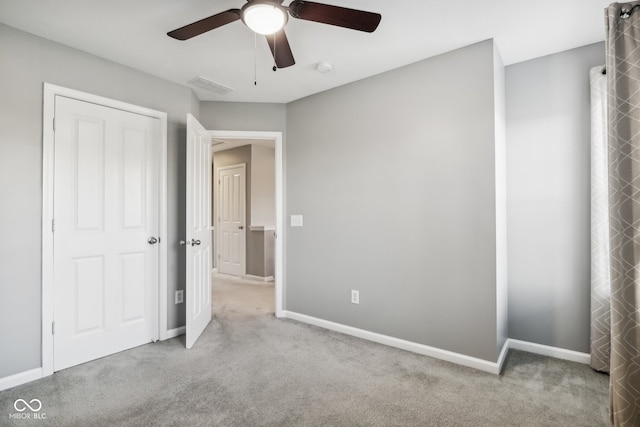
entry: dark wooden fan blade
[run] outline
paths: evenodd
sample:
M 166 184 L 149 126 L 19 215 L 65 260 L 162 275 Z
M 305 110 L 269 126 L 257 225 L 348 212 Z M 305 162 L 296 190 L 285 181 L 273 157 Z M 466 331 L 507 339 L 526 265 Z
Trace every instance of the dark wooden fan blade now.
M 186 40 L 222 26 L 240 19 L 240 9 L 231 9 L 198 21 L 167 33 L 168 36 L 180 40 Z
M 295 0 L 288 6 L 290 15 L 296 18 L 306 20 L 337 26 L 370 33 L 376 30 L 381 19 L 381 14 L 330 5 L 300 0 Z
M 265 36 L 266 38 L 273 56 L 277 67 L 280 68 L 285 68 L 294 65 L 295 62 L 284 28 L 273 34 Z

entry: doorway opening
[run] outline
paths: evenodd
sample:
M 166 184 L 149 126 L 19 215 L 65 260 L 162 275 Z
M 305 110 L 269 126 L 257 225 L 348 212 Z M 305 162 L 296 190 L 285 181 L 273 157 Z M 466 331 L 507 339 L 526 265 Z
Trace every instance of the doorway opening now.
M 283 317 L 283 247 L 282 243 L 283 219 L 283 181 L 282 132 L 230 131 L 210 131 L 213 157 L 212 180 L 214 190 L 211 227 L 212 239 L 214 243 L 212 281 L 214 312 L 217 303 L 216 298 L 230 298 L 237 302 L 238 295 L 245 295 L 245 301 L 249 304 L 254 304 L 258 310 L 269 309 L 278 317 Z M 245 207 L 237 203 L 237 199 L 244 192 Z M 273 303 L 265 302 L 265 298 L 270 298 Z

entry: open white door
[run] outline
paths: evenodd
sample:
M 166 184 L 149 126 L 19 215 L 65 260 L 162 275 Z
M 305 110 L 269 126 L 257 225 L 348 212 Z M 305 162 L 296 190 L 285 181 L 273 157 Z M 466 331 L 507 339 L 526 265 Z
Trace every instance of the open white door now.
M 187 208 L 186 217 L 186 297 L 186 347 L 191 348 L 211 320 L 211 234 L 209 226 L 211 219 L 211 190 L 212 157 L 210 143 L 211 138 L 205 128 L 189 113 L 187 119 L 187 158 L 186 201 Z

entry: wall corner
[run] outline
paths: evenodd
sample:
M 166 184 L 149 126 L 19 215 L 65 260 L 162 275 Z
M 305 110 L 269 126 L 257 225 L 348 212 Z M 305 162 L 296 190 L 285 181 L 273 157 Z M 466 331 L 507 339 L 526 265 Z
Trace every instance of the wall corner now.
M 505 68 L 498 47 L 493 40 L 494 95 L 495 141 L 495 176 L 496 228 L 496 313 L 497 351 L 500 353 L 508 337 L 508 286 L 507 263 L 507 178 L 506 155 L 506 113 Z

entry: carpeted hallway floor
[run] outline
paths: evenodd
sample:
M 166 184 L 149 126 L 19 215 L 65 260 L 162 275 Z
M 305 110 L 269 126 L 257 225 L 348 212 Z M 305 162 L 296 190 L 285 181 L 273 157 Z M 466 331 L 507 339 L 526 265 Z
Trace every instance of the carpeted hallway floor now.
M 143 346 L 59 372 L 50 377 L 0 392 L 0 425 L 121 426 L 385 426 L 607 426 L 608 376 L 593 372 L 588 366 L 515 351 L 510 352 L 503 375 L 496 376 L 288 320 L 277 320 L 273 314 L 273 286 L 217 277 L 214 286 L 214 318 L 193 349 L 186 351 L 182 337 Z M 45 420 L 11 420 L 8 415 L 15 413 L 14 400 L 41 399 Z

